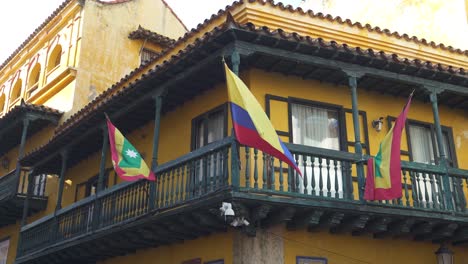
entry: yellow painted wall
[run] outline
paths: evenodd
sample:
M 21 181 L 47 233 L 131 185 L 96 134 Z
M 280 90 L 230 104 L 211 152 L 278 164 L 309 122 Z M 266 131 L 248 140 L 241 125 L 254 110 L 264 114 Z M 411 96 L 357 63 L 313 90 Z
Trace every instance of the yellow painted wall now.
M 25 47 L 21 52 L 0 71 L 0 94 L 5 93 L 7 102 L 4 109 L 0 109 L 0 112 L 8 109 L 19 102 L 10 97 L 12 88 L 18 80 L 22 80 L 21 96 L 29 103 L 41 104 L 47 101 L 56 94 L 60 94 L 61 101 L 50 102 L 46 105 L 62 111 L 67 111 L 71 109 L 69 105 L 73 99 L 71 91 L 62 91 L 74 78 L 74 76 L 68 76 L 71 68 L 75 67 L 77 63 L 77 55 L 80 39 L 80 25 L 81 21 L 80 8 L 76 2 L 72 2 L 65 8 L 39 33 Z M 53 50 L 58 45 L 62 46 L 61 60 L 59 66 L 49 70 L 49 64 L 54 63 L 50 60 Z M 30 80 L 30 75 L 33 68 L 37 63 L 41 66 L 37 87 L 34 91 L 30 93 L 30 88 L 35 87 Z
M 424 1 L 414 0 L 385 0 L 376 2 L 371 0 L 360 0 L 351 2 L 344 0 L 305 0 L 300 6 L 304 9 L 311 9 L 315 12 L 320 12 L 333 15 L 351 19 L 363 23 L 369 23 L 373 26 L 378 26 L 381 28 L 387 28 L 392 31 L 396 31 L 428 40 L 462 49 L 468 49 L 468 34 L 459 34 L 462 32 L 468 33 L 468 25 L 467 18 L 468 12 L 465 6 L 467 0 L 453 0 L 449 1 L 439 0 L 428 0 Z M 376 12 L 376 10 L 385 10 L 385 12 Z
M 136 251 L 136 253 L 121 257 L 114 258 L 97 263 L 102 264 L 122 264 L 131 263 L 152 264 L 156 263 L 167 264 L 179 264 L 185 261 L 197 258 L 201 258 L 202 263 L 206 261 L 211 261 L 220 259 L 224 259 L 226 264 L 232 264 L 233 232 L 231 231 L 224 233 L 218 233 L 210 235 L 193 240 L 187 240 L 182 243 L 178 243 L 168 246 L 163 246 L 155 248 L 150 248 Z
M 413 241 L 409 239 L 402 238 L 396 239 L 375 239 L 368 235 L 358 236 L 352 236 L 348 234 L 333 235 L 326 231 L 314 232 L 307 232 L 306 230 L 296 231 L 289 231 L 284 228 L 269 229 L 269 231 L 282 238 L 284 245 L 284 264 L 296 264 L 296 256 L 320 257 L 328 259 L 328 263 L 352 264 L 362 263 L 377 264 L 407 263 L 422 264 L 437 264 L 436 257 L 434 253 L 440 245 L 429 242 Z M 468 247 L 464 246 L 451 247 L 454 252 L 455 259 L 455 263 L 464 263 L 468 257 Z
M 267 73 L 263 71 L 254 69 L 249 71 L 250 81 L 250 88 L 263 107 L 265 103 L 265 95 L 270 94 L 285 97 L 292 97 L 338 105 L 342 106 L 346 108 L 351 108 L 351 103 L 350 88 L 343 86 L 337 86 L 316 81 L 310 80 L 304 80 L 300 78 L 271 73 Z M 406 102 L 406 99 L 402 97 L 396 97 L 368 91 L 362 89 L 358 89 L 358 98 L 359 110 L 367 111 L 368 127 L 370 150 L 370 154 L 374 156 L 378 149 L 379 145 L 388 130 L 387 121 L 384 121 L 384 126 L 381 132 L 376 132 L 371 126 L 370 122 L 378 117 L 397 116 Z M 464 169 L 468 169 L 468 153 L 462 150 L 468 146 L 468 118 L 465 112 L 461 110 L 457 110 L 444 106 L 439 106 L 441 124 L 448 127 L 452 127 L 456 148 L 459 167 Z M 433 123 L 432 107 L 430 103 L 413 100 L 410 110 L 407 118 L 424 122 Z M 279 127 L 287 132 L 287 106 L 285 105 L 275 108 L 275 115 L 282 118 L 273 121 Z M 354 141 L 352 119 L 348 118 L 346 123 L 347 129 L 348 139 Z M 404 134 L 402 142 L 403 149 L 406 149 L 406 139 Z M 364 140 L 362 132 L 361 134 L 362 141 Z
M 175 17 L 161 1 L 143 0 L 135 0 L 117 4 L 107 4 L 94 1 L 87 1 L 84 6 L 82 32 L 83 30 L 77 77 L 77 87 L 73 102 L 73 109 L 69 114 L 74 113 L 139 65 L 140 61 L 139 53 L 142 46 L 141 41 L 135 41 L 128 39 L 129 33 L 137 29 L 139 25 L 154 32 L 174 38 L 181 36 L 186 31 Z

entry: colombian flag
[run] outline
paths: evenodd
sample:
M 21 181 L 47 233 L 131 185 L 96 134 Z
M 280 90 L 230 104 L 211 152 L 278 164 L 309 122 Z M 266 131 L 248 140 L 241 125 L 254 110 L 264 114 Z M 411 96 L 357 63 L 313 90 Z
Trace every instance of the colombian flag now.
M 155 176 L 153 172 L 149 170 L 149 169 L 145 162 L 139 153 L 135 148 L 122 134 L 118 129 L 114 126 L 106 115 L 109 137 L 110 148 L 113 166 L 115 171 L 124 181 L 134 181 L 141 179 L 155 180 Z
M 231 71 L 224 63 L 226 75 L 228 91 L 230 102 L 233 125 L 236 138 L 240 144 L 258 149 L 268 154 L 273 156 L 286 163 L 297 171 L 301 176 L 302 174 L 290 152 L 278 136 L 269 119 L 254 96 L 240 78 Z
M 402 131 L 405 125 L 408 111 L 411 103 L 412 95 L 411 94 L 403 110 L 398 117 L 390 130 L 383 140 L 380 145 L 379 151 L 375 157 L 368 160 L 366 185 L 365 188 L 364 199 L 369 200 L 389 200 L 401 198 L 402 194 L 401 169 L 400 148 Z

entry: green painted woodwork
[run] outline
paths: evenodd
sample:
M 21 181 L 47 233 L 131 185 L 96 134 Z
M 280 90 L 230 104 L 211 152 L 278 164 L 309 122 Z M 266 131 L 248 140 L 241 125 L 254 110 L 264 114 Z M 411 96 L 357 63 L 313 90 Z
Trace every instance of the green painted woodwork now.
M 328 208 L 338 211 L 356 208 L 374 215 L 398 215 L 398 217 L 434 217 L 433 213 L 440 212 L 439 216 L 445 221 L 450 219 L 449 215 L 466 217 L 466 205 L 459 196 L 465 195 L 459 185 L 468 184 L 468 171 L 457 169 L 446 170 L 440 165 L 432 165 L 409 162 L 402 162 L 404 197 L 402 201 L 385 201 L 381 203 L 356 200 L 352 198 L 355 194 L 346 194 L 350 189 L 341 189 L 330 180 L 340 177 L 353 177 L 349 173 L 349 165 L 344 166 L 340 164 L 355 164 L 361 160 L 357 154 L 286 143 L 296 159 L 306 159 L 308 166 L 315 166 L 315 176 L 323 180 L 312 189 L 311 181 L 305 181 L 297 186 L 294 182 L 297 178 L 291 169 L 283 170 L 278 160 L 268 157 L 263 160 L 257 160 L 257 166 L 265 168 L 269 173 L 263 174 L 272 184 L 265 184 L 262 190 L 254 186 L 249 187 L 244 183 L 237 188 L 228 184 L 228 164 L 234 160 L 239 165 L 241 161 L 245 161 L 245 157 L 231 156 L 229 161 L 228 154 L 230 149 L 238 148 L 235 140 L 231 136 L 222 140 L 205 146 L 179 158 L 159 166 L 155 169 L 160 181 L 155 199 L 156 208 L 150 208 L 150 182 L 143 180 L 135 182 L 125 182 L 109 188 L 77 202 L 70 206 L 56 211 L 55 215 L 50 215 L 28 225 L 22 227 L 20 256 L 39 249 L 45 246 L 118 225 L 146 215 L 150 216 L 155 210 L 162 211 L 196 201 L 206 199 L 231 187 L 235 191 L 230 194 L 234 197 L 244 197 L 257 202 L 259 206 L 248 214 L 254 222 L 263 221 L 272 208 L 269 204 L 276 203 L 300 206 Z M 388 219 L 382 218 L 376 219 L 358 215 L 352 219 L 343 219 L 328 215 L 327 226 L 338 232 L 362 230 L 361 226 L 368 222 L 373 229 L 382 232 L 394 233 L 403 232 L 404 224 L 387 227 Z M 449 177 L 457 183 L 458 192 L 452 192 L 449 198 L 456 201 L 456 206 L 450 207 L 443 203 L 428 203 L 430 199 L 443 201 L 447 191 L 431 197 L 417 190 L 420 183 L 429 184 L 430 180 L 424 181 L 420 178 L 424 175 L 432 178 L 433 182 L 438 182 L 437 176 Z M 294 218 L 295 210 L 288 208 L 264 223 L 268 225 L 283 221 L 293 221 L 295 227 L 307 225 L 313 229 L 321 226 L 322 211 L 313 211 L 303 216 L 308 221 Z M 288 189 L 272 183 L 284 176 L 284 182 L 288 184 Z M 414 203 L 409 203 L 407 191 L 412 189 Z M 249 171 L 245 177 L 249 180 L 256 171 Z M 447 227 L 445 234 L 450 232 L 453 228 Z M 446 188 L 439 184 L 437 188 Z M 63 162 L 66 169 L 66 158 Z M 56 229 L 55 233 L 47 232 Z

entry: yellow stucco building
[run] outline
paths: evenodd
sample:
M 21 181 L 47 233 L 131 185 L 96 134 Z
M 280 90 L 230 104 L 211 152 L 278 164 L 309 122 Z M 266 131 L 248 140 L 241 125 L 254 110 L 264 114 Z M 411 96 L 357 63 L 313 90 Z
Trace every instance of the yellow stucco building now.
M 68 0 L 1 66 L 0 82 L 4 116 L 0 118 L 0 135 L 11 143 L 0 145 L 1 184 L 0 253 L 6 263 L 234 263 L 443 263 L 435 255 L 463 264 L 468 258 L 468 154 L 464 150 L 468 145 L 468 52 L 415 37 L 268 1 L 255 0 L 235 2 L 188 33 L 164 1 L 136 0 L 105 2 Z M 222 62 L 223 58 L 255 95 L 296 160 L 303 178 L 282 162 L 257 150 L 240 145 L 233 137 L 229 106 Z M 382 140 L 413 90 L 414 95 L 401 143 L 402 173 L 402 198 L 388 201 L 365 201 L 363 197 L 367 156 L 376 154 Z M 157 181 L 124 182 L 113 172 L 104 113 L 108 114 L 113 122 L 133 144 L 157 176 Z

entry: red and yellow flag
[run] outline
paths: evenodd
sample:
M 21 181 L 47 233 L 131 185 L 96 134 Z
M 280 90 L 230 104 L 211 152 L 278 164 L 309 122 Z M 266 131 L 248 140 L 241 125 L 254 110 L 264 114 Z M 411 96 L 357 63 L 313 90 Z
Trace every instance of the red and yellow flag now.
M 411 94 L 403 110 L 398 117 L 392 127 L 383 140 L 380 145 L 379 151 L 375 157 L 368 160 L 366 183 L 364 197 L 365 200 L 388 200 L 397 199 L 402 197 L 401 166 L 400 149 L 402 132 L 406 121 L 408 111 L 411 103 L 412 95 Z
M 120 178 L 121 178 L 125 181 L 135 181 L 139 179 L 156 180 L 154 173 L 150 170 L 145 162 L 139 153 L 136 149 L 122 134 L 111 122 L 106 115 L 109 137 L 109 141 L 112 160 L 113 165 L 114 169 Z

